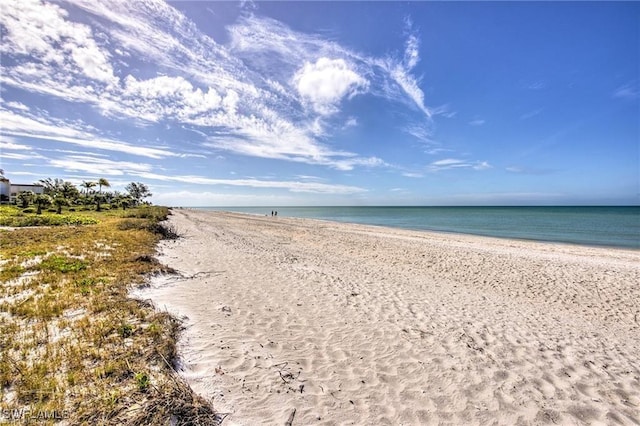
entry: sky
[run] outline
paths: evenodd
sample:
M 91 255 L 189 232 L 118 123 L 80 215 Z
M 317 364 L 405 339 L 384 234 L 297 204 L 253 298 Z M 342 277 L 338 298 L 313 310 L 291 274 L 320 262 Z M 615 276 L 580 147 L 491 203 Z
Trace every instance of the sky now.
M 76 183 L 105 177 L 120 192 L 130 182 L 144 182 L 153 193 L 152 202 L 172 206 L 429 205 L 597 205 L 640 204 L 640 2 L 256 2 L 85 0 L 46 2 L 31 0 L 3 0 L 0 6 L 0 167 L 13 183 L 33 183 L 48 176 Z

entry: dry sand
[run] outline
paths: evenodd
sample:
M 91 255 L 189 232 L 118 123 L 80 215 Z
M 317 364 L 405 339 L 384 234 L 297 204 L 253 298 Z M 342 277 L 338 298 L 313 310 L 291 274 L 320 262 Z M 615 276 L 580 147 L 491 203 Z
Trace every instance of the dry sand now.
M 423 232 L 312 220 L 175 209 L 169 220 L 185 238 L 162 243 L 160 261 L 180 271 L 180 276 L 157 277 L 138 297 L 151 298 L 158 306 L 185 318 L 187 327 L 180 345 L 185 376 L 196 391 L 212 401 L 217 411 L 228 413 L 224 425 L 285 424 L 295 410 L 293 425 L 326 424 L 398 425 L 407 424 L 640 424 L 640 251 L 541 243 Z

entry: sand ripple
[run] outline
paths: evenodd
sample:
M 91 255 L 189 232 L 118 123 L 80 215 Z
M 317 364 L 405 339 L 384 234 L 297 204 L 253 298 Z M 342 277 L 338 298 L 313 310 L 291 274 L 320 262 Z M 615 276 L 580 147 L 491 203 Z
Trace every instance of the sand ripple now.
M 640 424 L 640 252 L 417 232 L 319 221 L 176 209 L 170 220 L 186 238 L 162 244 L 162 262 L 180 271 L 182 277 L 159 277 L 139 296 L 152 298 L 158 305 L 187 318 L 187 328 L 181 345 L 184 373 L 196 391 L 211 399 L 217 410 L 230 413 L 224 424 L 283 424 L 296 409 L 293 424 Z

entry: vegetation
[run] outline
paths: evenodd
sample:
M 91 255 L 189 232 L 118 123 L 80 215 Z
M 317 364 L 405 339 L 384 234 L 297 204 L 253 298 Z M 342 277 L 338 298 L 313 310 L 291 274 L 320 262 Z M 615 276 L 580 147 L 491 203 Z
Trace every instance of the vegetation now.
M 0 206 L 0 224 L 27 225 L 53 225 L 56 220 L 82 226 L 30 227 L 0 229 L 0 400 L 0 414 L 27 408 L 32 413 L 43 413 L 37 424 L 53 424 L 60 421 L 70 424 L 216 424 L 218 420 L 209 405 L 194 394 L 172 368 L 176 357 L 176 339 L 181 327 L 179 322 L 165 312 L 158 312 L 147 302 L 134 300 L 128 297 L 131 286 L 144 284 L 149 275 L 167 270 L 153 258 L 156 243 L 164 235 L 175 239 L 176 233 L 162 222 L 170 212 L 167 208 L 142 205 L 127 210 L 85 210 L 81 216 L 71 212 L 33 214 L 15 206 Z M 67 199 L 62 193 L 49 190 L 45 197 Z M 61 187 L 60 182 L 50 181 L 52 189 Z M 55 203 L 58 209 L 69 209 L 67 205 Z
M 21 210 L 14 206 L 0 206 L 0 226 L 22 227 L 27 226 L 49 226 L 72 225 L 88 225 L 98 223 L 98 219 L 95 215 L 91 216 L 87 214 L 78 214 L 70 212 L 65 214 L 55 214 L 48 212 L 38 214 L 31 209 L 27 209 Z
M 79 186 L 85 189 L 81 192 L 75 185 L 70 182 L 59 179 L 46 178 L 38 181 L 44 188 L 44 194 L 35 194 L 31 191 L 22 191 L 15 197 L 15 206 L 19 206 L 21 211 L 0 209 L 0 226 L 42 226 L 95 224 L 97 219 L 75 214 L 79 210 L 84 212 L 89 211 L 95 206 L 95 211 L 99 211 L 122 208 L 123 210 L 145 204 L 144 199 L 152 195 L 148 187 L 144 183 L 133 182 L 126 187 L 128 193 L 124 194 L 117 191 L 109 192 L 102 190 L 111 186 L 107 179 L 101 178 L 96 181 L 85 181 Z M 55 213 L 61 217 L 55 218 L 47 213 Z M 98 191 L 93 190 L 97 185 Z M 44 210 L 51 206 L 49 210 Z
M 137 204 L 141 203 L 145 198 L 152 196 L 152 194 L 146 185 L 142 183 L 138 182 L 133 182 L 128 185 L 125 188 L 129 194 L 134 203 Z

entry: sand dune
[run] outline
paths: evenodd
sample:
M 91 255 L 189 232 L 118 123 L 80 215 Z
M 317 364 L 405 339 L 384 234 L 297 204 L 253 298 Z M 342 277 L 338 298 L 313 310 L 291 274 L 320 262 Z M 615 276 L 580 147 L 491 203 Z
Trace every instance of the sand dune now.
M 284 424 L 293 414 L 293 425 L 324 424 L 408 425 L 420 424 L 640 424 L 640 252 L 411 231 L 310 220 L 176 209 L 170 220 L 186 238 L 162 243 L 160 261 L 180 271 L 180 276 L 157 277 L 138 297 L 150 298 L 159 306 L 186 318 L 187 329 L 180 347 L 185 376 L 197 392 L 212 400 L 217 411 L 229 413 L 224 425 Z

